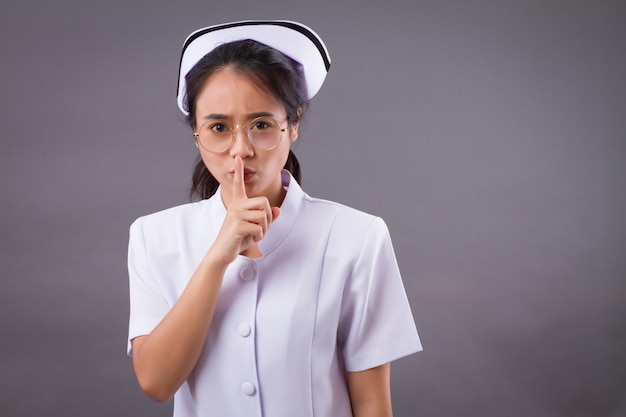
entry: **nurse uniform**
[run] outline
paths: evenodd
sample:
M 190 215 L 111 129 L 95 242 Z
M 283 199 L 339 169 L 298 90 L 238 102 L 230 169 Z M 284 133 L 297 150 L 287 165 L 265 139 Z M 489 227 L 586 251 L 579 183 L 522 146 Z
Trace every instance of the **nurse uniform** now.
M 174 417 L 208 416 L 223 417 L 352 417 L 345 372 L 367 370 L 422 349 L 402 282 L 387 228 L 381 219 L 333 202 L 312 198 L 305 193 L 287 171 L 282 171 L 283 185 L 288 190 L 279 215 L 258 245 L 263 257 L 255 259 L 240 256 L 227 268 L 208 337 L 195 369 L 175 394 Z M 219 191 L 209 199 L 172 208 L 137 219 L 131 226 L 129 247 L 130 309 L 128 354 L 132 356 L 132 339 L 151 332 L 176 302 L 196 268 L 218 234 L 226 213 Z

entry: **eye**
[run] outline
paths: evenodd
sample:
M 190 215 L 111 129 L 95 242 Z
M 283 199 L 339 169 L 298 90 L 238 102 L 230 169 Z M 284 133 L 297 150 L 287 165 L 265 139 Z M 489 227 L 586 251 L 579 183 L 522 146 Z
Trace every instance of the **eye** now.
M 256 119 L 253 123 L 251 129 L 256 130 L 266 130 L 275 127 L 276 123 L 272 119 L 268 119 L 262 118 L 264 119 Z
M 218 120 L 208 120 L 203 124 L 201 128 L 201 132 L 206 135 L 223 135 L 229 132 L 229 126 L 222 121 Z
M 227 127 L 223 123 L 215 122 L 216 123 L 211 123 L 207 124 L 207 128 L 213 132 L 216 133 L 223 133 L 227 131 Z

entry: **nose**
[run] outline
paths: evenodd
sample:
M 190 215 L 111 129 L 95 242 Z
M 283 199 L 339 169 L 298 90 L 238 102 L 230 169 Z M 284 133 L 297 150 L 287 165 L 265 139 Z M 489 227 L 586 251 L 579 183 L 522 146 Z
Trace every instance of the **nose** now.
M 254 154 L 253 149 L 248 136 L 246 127 L 239 125 L 233 127 L 232 133 L 233 135 L 232 141 L 232 145 L 230 149 L 230 153 L 233 158 L 238 155 L 243 158 L 251 156 Z

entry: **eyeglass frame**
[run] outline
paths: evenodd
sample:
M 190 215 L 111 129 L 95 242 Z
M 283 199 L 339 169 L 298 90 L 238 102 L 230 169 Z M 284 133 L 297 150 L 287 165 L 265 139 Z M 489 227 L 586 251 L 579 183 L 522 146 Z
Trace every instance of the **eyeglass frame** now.
M 256 147 L 253 142 L 252 138 L 250 137 L 251 131 L 251 127 L 237 124 L 230 128 L 231 138 L 230 142 L 227 147 L 220 151 L 216 151 L 208 149 L 204 147 L 199 139 L 200 131 L 194 131 L 193 135 L 196 141 L 202 148 L 208 152 L 215 153 L 223 153 L 229 150 L 233 146 L 235 139 L 236 134 L 234 129 L 245 129 L 248 140 L 251 146 Z M 269 119 L 274 121 L 279 126 L 279 130 L 280 134 L 279 138 L 275 145 L 270 148 L 265 149 L 263 148 L 258 148 L 260 149 L 269 151 L 275 149 L 279 145 L 282 140 L 282 134 L 287 131 L 289 127 L 289 122 L 287 127 L 282 128 L 276 119 L 268 116 L 258 116 L 249 123 L 252 127 L 258 119 Z M 208 119 L 201 125 L 199 130 L 206 124 L 220 119 Z

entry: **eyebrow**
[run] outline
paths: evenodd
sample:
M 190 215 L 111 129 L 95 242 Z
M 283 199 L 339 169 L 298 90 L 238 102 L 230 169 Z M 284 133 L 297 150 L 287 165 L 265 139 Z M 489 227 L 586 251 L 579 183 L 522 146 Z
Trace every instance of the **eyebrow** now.
M 230 115 L 216 113 L 213 113 L 203 116 L 201 120 L 225 120 L 230 118 Z M 275 117 L 274 113 L 268 112 L 254 112 L 256 113 L 251 113 L 246 116 L 246 120 L 252 120 L 261 117 Z

